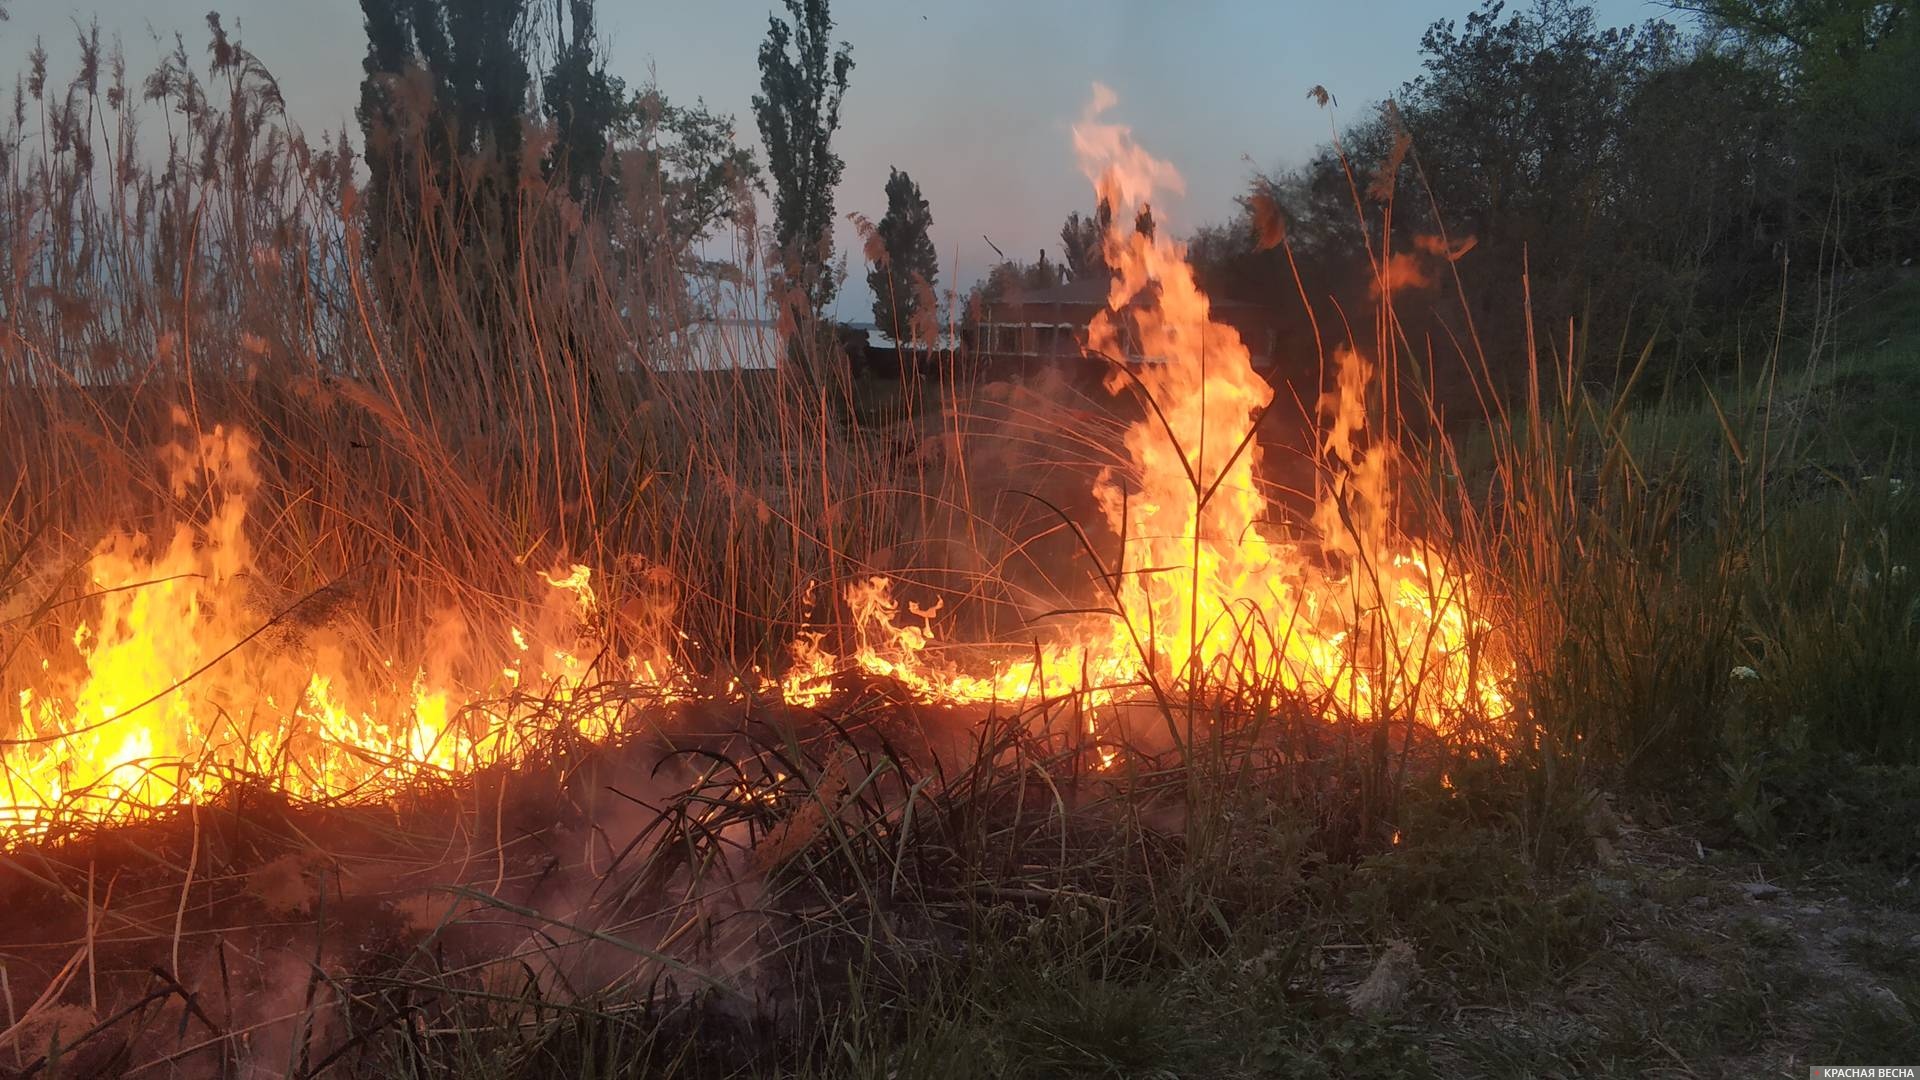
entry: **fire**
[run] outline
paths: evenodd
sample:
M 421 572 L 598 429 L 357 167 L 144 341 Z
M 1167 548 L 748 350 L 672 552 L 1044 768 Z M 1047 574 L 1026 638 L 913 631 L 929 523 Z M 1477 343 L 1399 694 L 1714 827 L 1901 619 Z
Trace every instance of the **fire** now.
M 1112 275 L 1107 308 L 1088 329 L 1087 348 L 1114 360 L 1108 390 L 1141 399 L 1145 414 L 1124 433 L 1125 466 L 1095 477 L 1094 496 L 1124 555 L 1104 573 L 1107 609 L 1062 627 L 1016 660 L 962 661 L 937 624 L 943 605 L 902 601 L 891 578 L 868 575 L 844 587 L 842 634 L 807 630 L 792 641 L 789 667 L 777 681 L 731 683 L 729 693 L 777 695 L 796 707 L 821 706 L 850 671 L 893 682 L 920 701 L 942 704 L 1078 699 L 1101 766 L 1114 764 L 1117 712 L 1129 702 L 1201 700 L 1250 688 L 1287 697 L 1328 720 L 1405 719 L 1438 727 L 1507 713 L 1506 671 L 1488 659 L 1489 628 L 1465 575 L 1395 526 L 1396 446 L 1368 430 L 1376 372 L 1357 351 L 1339 351 L 1336 382 L 1322 397 L 1324 479 L 1308 529 L 1288 531 L 1261 486 L 1258 426 L 1275 398 L 1234 329 L 1215 320 L 1182 246 L 1167 233 L 1110 224 L 1103 244 Z M 370 799 L 415 778 L 522 760 L 558 716 L 574 734 L 598 741 L 618 734 L 639 703 L 684 698 L 690 681 L 674 659 L 674 583 L 665 568 L 640 566 L 645 587 L 618 612 L 627 634 L 612 633 L 592 566 L 568 562 L 526 582 L 535 597 L 524 624 L 474 628 L 456 611 L 434 619 L 423 655 L 404 661 L 320 633 L 296 657 L 257 639 L 281 619 L 256 597 L 246 517 L 260 480 L 251 435 L 223 427 L 201 432 L 178 412 L 179 439 L 164 451 L 176 501 L 202 510 L 163 538 L 117 531 L 96 546 L 86 568 L 91 587 L 65 645 L 41 657 L 0 748 L 0 839 L 45 834 L 63 820 L 120 821 L 207 798 L 239 780 L 269 784 L 299 799 Z M 1182 180 L 1103 115 L 1115 98 L 1102 86 L 1073 135 L 1083 168 L 1120 224 Z
M 1253 431 L 1274 397 L 1234 329 L 1214 319 L 1182 246 L 1161 229 L 1148 233 L 1125 227 L 1159 190 L 1180 190 L 1179 173 L 1140 149 L 1127 128 L 1101 119 L 1116 98 L 1096 85 L 1094 101 L 1073 134 L 1083 169 L 1113 212 L 1103 244 L 1112 275 L 1107 308 L 1090 327 L 1086 347 L 1115 361 L 1107 388 L 1118 395 L 1139 389 L 1150 405 L 1124 436 L 1131 469 L 1098 476 L 1095 491 L 1112 531 L 1124 539 L 1124 563 L 1111 569 L 1114 608 L 1107 618 L 1083 622 L 1029 659 L 979 678 L 925 662 L 933 612 L 911 609 L 919 623 L 903 625 L 887 579 L 858 582 L 846 591 L 856 639 L 849 666 L 897 680 L 925 701 L 975 701 L 1084 693 L 1099 707 L 1151 683 L 1164 691 L 1202 697 L 1213 687 L 1277 687 L 1331 718 L 1411 718 L 1442 728 L 1465 716 L 1498 717 L 1508 710 L 1500 672 L 1483 657 L 1488 623 L 1475 613 L 1467 583 L 1435 550 L 1396 534 L 1392 485 L 1396 447 L 1368 436 L 1368 395 L 1376 373 L 1358 352 L 1340 351 L 1336 384 L 1319 402 L 1327 424 L 1321 449 L 1330 471 L 1306 537 L 1284 536 L 1271 524 L 1278 516 L 1257 484 L 1261 449 Z M 786 694 L 794 702 L 817 701 L 838 661 L 810 639 Z
M 456 773 L 519 757 L 529 749 L 526 713 L 541 707 L 568 717 L 579 734 L 600 740 L 617 732 L 623 702 L 589 695 L 595 684 L 625 678 L 649 690 L 652 701 L 676 696 L 678 684 L 635 659 L 632 668 L 581 658 L 578 643 L 599 609 L 588 566 L 542 575 L 549 589 L 535 635 L 510 627 L 506 648 L 515 658 L 494 681 L 462 684 L 453 670 L 470 649 L 465 621 L 452 612 L 439 617 L 427 634 L 426 657 L 409 673 L 386 658 L 372 680 L 339 642 L 323 638 L 298 663 L 258 639 L 280 619 L 261 611 L 250 595 L 251 550 L 246 527 L 249 499 L 259 484 L 251 436 L 222 427 L 194 435 L 185 414 L 175 413 L 183 437 L 163 450 L 176 497 L 210 507 L 202 521 L 178 524 L 162 546 L 145 534 L 115 531 L 98 545 L 87 563 L 89 612 L 70 633 L 71 657 L 42 657 L 37 684 L 17 693 L 16 722 L 0 746 L 0 836 L 42 834 L 58 816 L 121 821 L 212 796 L 236 779 L 268 783 L 296 798 L 320 800 L 369 795 L 427 773 Z

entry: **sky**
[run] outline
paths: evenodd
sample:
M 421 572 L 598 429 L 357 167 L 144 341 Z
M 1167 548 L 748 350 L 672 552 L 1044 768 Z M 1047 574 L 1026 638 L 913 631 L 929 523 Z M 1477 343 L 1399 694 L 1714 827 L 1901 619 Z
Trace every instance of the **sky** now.
M 1094 198 L 1074 159 L 1070 130 L 1099 80 L 1120 97 L 1111 119 L 1128 124 L 1148 151 L 1175 164 L 1186 182 L 1184 197 L 1156 199 L 1155 217 L 1178 234 L 1228 218 L 1253 171 L 1296 165 L 1331 133 L 1419 73 L 1419 39 L 1429 22 L 1463 17 L 1478 0 L 964 0 L 834 0 L 835 35 L 850 42 L 855 63 L 835 145 L 847 164 L 837 197 L 838 247 L 851 263 L 836 314 L 849 322 L 870 318 L 871 299 L 848 212 L 881 216 L 889 167 L 910 172 L 931 204 L 943 286 L 968 287 L 998 260 L 988 242 L 1011 257 L 1059 259 L 1059 228 L 1068 211 L 1089 211 Z M 144 75 L 175 32 L 184 34 L 191 55 L 204 56 L 206 11 L 215 7 L 229 29 L 279 78 L 293 120 L 311 136 L 352 124 L 365 46 L 358 0 L 11 0 L 11 21 L 0 24 L 0 54 L 18 70 L 36 38 L 44 39 L 56 77 L 72 70 L 74 25 L 97 17 L 104 36 L 122 41 L 132 73 Z M 739 138 L 759 149 L 749 102 L 758 85 L 757 53 L 773 5 L 766 0 L 608 0 L 599 6 L 609 68 L 632 84 L 654 81 L 669 98 L 735 114 Z M 1672 16 L 1652 0 L 1590 0 L 1604 23 L 1621 24 Z M 1323 110 L 1307 99 L 1312 86 L 1325 85 L 1339 105 Z

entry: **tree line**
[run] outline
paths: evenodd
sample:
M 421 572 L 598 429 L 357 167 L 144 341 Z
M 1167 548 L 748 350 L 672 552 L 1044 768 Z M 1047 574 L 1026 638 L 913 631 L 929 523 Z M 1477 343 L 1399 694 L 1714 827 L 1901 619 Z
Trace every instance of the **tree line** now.
M 841 280 L 833 248 L 836 191 L 845 167 L 833 144 L 854 63 L 849 43 L 835 40 L 829 0 L 784 0 L 759 47 L 760 84 L 751 106 L 765 156 L 764 165 L 735 141 L 734 117 L 674 102 L 656 86 L 632 87 L 608 72 L 592 0 L 360 0 L 368 42 L 357 119 L 365 141 L 365 251 L 401 297 L 418 296 L 422 287 L 459 298 L 452 316 L 472 325 L 501 317 L 491 295 L 531 237 L 525 180 L 537 176 L 548 193 L 564 193 L 580 219 L 600 222 L 627 247 L 628 264 L 658 268 L 653 293 L 671 306 L 690 282 L 738 270 L 699 259 L 700 246 L 721 227 L 750 221 L 755 193 L 768 195 L 774 212 L 767 255 L 768 283 L 784 324 L 813 334 L 825 327 Z M 910 176 L 896 169 L 886 185 L 887 208 L 869 250 L 877 324 L 905 333 L 931 316 L 937 277 L 929 206 Z M 418 320 L 447 315 L 429 306 L 396 304 Z M 675 319 L 693 317 L 683 302 Z
M 1388 278 L 1398 294 L 1392 336 L 1416 354 L 1471 339 L 1494 366 L 1517 370 L 1531 322 L 1549 348 L 1603 355 L 1646 340 L 1673 371 L 1716 364 L 1785 292 L 1913 258 L 1920 242 L 1920 23 L 1909 0 L 1675 0 L 1689 26 L 1663 20 L 1607 28 L 1578 0 L 1539 0 L 1518 9 L 1489 0 L 1463 18 L 1434 21 L 1421 37 L 1422 72 L 1296 167 L 1256 174 L 1234 217 L 1188 238 L 1204 283 L 1219 295 L 1268 307 L 1289 351 L 1317 351 L 1303 303 L 1365 304 Z M 479 278 L 512 264 L 531 233 L 520 219 L 525 177 L 538 176 L 591 219 L 650 214 L 618 231 L 642 262 L 664 266 L 660 295 L 716 269 L 697 258 L 701 243 L 724 225 L 750 220 L 754 192 L 767 193 L 774 209 L 767 266 L 784 322 L 824 328 L 841 280 L 832 241 L 843 162 L 833 145 L 854 64 L 850 45 L 836 40 L 828 0 L 784 0 L 759 48 L 760 87 L 751 102 L 766 160 L 734 144 L 734 118 L 670 101 L 657 87 L 630 87 L 607 72 L 591 0 L 361 0 L 369 42 L 358 117 L 366 142 L 367 252 L 434 244 L 463 254 L 409 272 Z M 862 220 L 875 323 L 899 337 L 929 339 L 940 314 L 929 204 L 909 174 L 890 170 L 885 213 L 877 224 Z M 1112 212 L 1103 205 L 1063 221 L 1057 258 L 1002 259 L 973 290 L 973 303 L 1103 275 L 1100 240 Z
M 1596 379 L 1632 368 L 1642 348 L 1669 374 L 1712 370 L 1737 356 L 1745 334 L 1774 332 L 1784 296 L 1791 318 L 1808 320 L 1830 314 L 1800 300 L 1920 255 L 1920 23 L 1909 0 L 1676 0 L 1675 10 L 1695 17 L 1689 30 L 1660 19 L 1618 29 L 1602 27 L 1590 7 L 1568 0 L 1544 0 L 1516 9 L 1488 0 L 1462 20 L 1437 20 L 1422 37 L 1423 73 L 1297 168 L 1258 175 L 1233 221 L 1195 236 L 1194 251 L 1205 280 L 1222 294 L 1297 308 L 1301 291 L 1358 303 L 1375 287 L 1375 267 L 1355 252 L 1407 253 L 1413 279 L 1400 299 L 1401 341 L 1425 359 L 1476 336 L 1495 371 L 1517 379 L 1531 323 L 1538 349 L 1564 363 L 1569 347 L 1583 354 Z
M 1434 21 L 1421 36 L 1422 72 L 1295 167 L 1257 173 L 1231 218 L 1188 236 L 1189 253 L 1211 293 L 1266 308 L 1281 329 L 1280 352 L 1310 360 L 1324 346 L 1304 305 L 1326 305 L 1349 315 L 1370 309 L 1385 277 L 1397 290 L 1387 346 L 1410 353 L 1458 404 L 1473 398 L 1468 380 L 1444 361 L 1470 355 L 1507 381 L 1521 378 L 1531 328 L 1542 358 L 1565 364 L 1569 347 L 1582 355 L 1590 378 L 1611 379 L 1634 367 L 1643 348 L 1663 376 L 1711 371 L 1736 359 L 1749 335 L 1774 333 L 1783 305 L 1796 323 L 1830 317 L 1834 287 L 1912 262 L 1920 249 L 1920 22 L 1909 0 L 1674 0 L 1687 28 L 1666 19 L 1608 28 L 1578 0 L 1540 0 L 1520 7 L 1487 0 L 1463 18 Z M 1100 273 L 1097 238 L 1111 214 L 1070 214 L 1060 233 L 1062 260 L 1002 260 L 974 292 L 981 302 Z M 1349 321 L 1321 319 L 1320 334 L 1347 336 Z M 1336 105 L 1320 87 L 1308 96 Z

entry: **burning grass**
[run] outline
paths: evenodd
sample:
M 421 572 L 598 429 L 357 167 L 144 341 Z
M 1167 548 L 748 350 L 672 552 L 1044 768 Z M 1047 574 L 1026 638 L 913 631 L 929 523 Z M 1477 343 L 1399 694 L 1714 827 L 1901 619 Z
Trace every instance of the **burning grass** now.
M 0 812 L 7 911 L 0 1067 L 26 1074 L 705 1075 L 990 1075 L 1321 1069 L 1399 1075 L 1505 1051 L 1417 1037 L 1393 1016 L 1554 993 L 1600 950 L 1624 903 L 1582 876 L 1618 854 L 1619 833 L 1595 827 L 1596 785 L 1725 770 L 1745 844 L 1829 828 L 1782 810 L 1780 762 L 1863 751 L 1910 763 L 1918 747 L 1887 693 L 1859 691 L 1860 714 L 1794 712 L 1834 697 L 1833 667 L 1880 688 L 1918 671 L 1907 497 L 1882 480 L 1812 505 L 1776 494 L 1808 443 L 1773 393 L 1721 407 L 1690 455 L 1665 451 L 1671 408 L 1589 390 L 1571 347 L 1511 396 L 1465 348 L 1456 366 L 1489 401 L 1487 422 L 1459 444 L 1438 421 L 1392 310 L 1408 264 L 1383 234 L 1374 337 L 1330 347 L 1296 417 L 1219 323 L 1169 232 L 1110 231 L 1110 307 L 1088 331 L 1089 354 L 1110 361 L 1104 394 L 1063 405 L 1063 386 L 980 384 L 959 357 L 879 393 L 822 354 L 768 371 L 689 372 L 669 352 L 695 301 L 634 237 L 570 232 L 563 196 L 529 180 L 515 278 L 488 271 L 455 221 L 421 221 L 417 249 L 364 261 L 344 151 L 318 152 L 273 118 L 259 72 L 228 67 L 231 116 L 197 95 L 165 168 L 95 177 L 70 147 L 7 159 L 4 456 L 0 456 Z M 1125 222 L 1177 173 L 1143 153 L 1100 97 L 1075 132 L 1087 176 Z M 1279 490 L 1264 464 L 1288 451 L 1313 460 L 1312 491 Z M 133 122 L 125 93 L 84 114 L 123 136 Z M 1580 1073 L 1613 1051 L 1570 1036 L 1560 1054 Z M 750 258 L 718 303 L 759 289 Z
M 729 643 L 697 640 L 678 623 L 683 574 L 645 548 L 615 555 L 640 569 L 613 610 L 603 607 L 593 565 L 561 558 L 553 571 L 509 575 L 489 612 L 451 600 L 406 615 L 426 624 L 424 646 L 405 657 L 378 633 L 347 641 L 319 614 L 291 649 L 250 648 L 256 638 L 325 603 L 331 580 L 265 614 L 254 579 L 285 580 L 272 558 L 257 558 L 250 523 L 267 510 L 257 436 L 236 423 L 199 420 L 191 365 L 155 475 L 179 520 L 158 536 L 112 523 L 85 563 L 90 589 L 69 598 L 50 591 L 39 606 L 82 613 L 56 640 L 36 626 L 13 660 L 29 677 L 16 693 L 20 719 L 6 752 L 0 823 L 17 836 L 45 836 L 75 820 L 122 821 L 211 796 L 237 776 L 313 800 L 381 798 L 426 770 L 453 775 L 520 758 L 541 728 L 541 703 L 595 696 L 600 707 L 574 710 L 577 735 L 604 740 L 645 719 L 642 704 L 688 694 L 696 679 L 749 698 L 774 687 L 789 703 L 819 701 L 845 669 L 892 677 L 927 702 L 1016 702 L 1084 695 L 1089 736 L 1097 744 L 1123 737 L 1099 713 L 1150 702 L 1175 745 L 1196 738 L 1195 714 L 1221 693 L 1305 701 L 1330 721 L 1416 721 L 1445 728 L 1504 719 L 1511 663 L 1498 653 L 1487 612 L 1438 543 L 1405 536 L 1395 514 L 1397 446 L 1368 430 L 1384 399 L 1372 367 L 1351 348 L 1337 353 L 1337 376 L 1322 398 L 1324 479 L 1307 529 L 1281 530 L 1259 479 L 1259 429 L 1275 400 L 1234 331 L 1215 321 L 1177 242 L 1111 225 L 1103 243 L 1114 273 L 1107 310 L 1089 330 L 1088 350 L 1115 359 L 1106 387 L 1144 406 L 1122 436 L 1125 458 L 1094 475 L 1090 492 L 1119 551 L 1104 558 L 1080 523 L 1068 519 L 1094 564 L 1094 595 L 1030 635 L 1031 657 L 963 663 L 928 653 L 942 601 L 901 608 L 887 575 L 856 576 L 843 587 L 852 640 L 832 647 L 826 630 L 800 630 L 786 672 L 741 671 Z M 1091 111 L 1075 131 L 1084 166 L 1102 199 L 1130 212 L 1178 174 L 1134 145 L 1128 132 Z M 374 385 L 348 392 L 377 417 L 393 411 Z M 824 549 L 831 583 L 846 541 L 808 536 Z M 538 606 L 515 600 L 537 575 L 550 590 Z M 510 560 L 522 568 L 544 544 L 538 536 Z M 411 532 L 412 514 L 386 523 L 392 538 Z M 566 520 L 581 508 L 566 498 L 548 516 Z M 806 421 L 826 435 L 829 418 Z

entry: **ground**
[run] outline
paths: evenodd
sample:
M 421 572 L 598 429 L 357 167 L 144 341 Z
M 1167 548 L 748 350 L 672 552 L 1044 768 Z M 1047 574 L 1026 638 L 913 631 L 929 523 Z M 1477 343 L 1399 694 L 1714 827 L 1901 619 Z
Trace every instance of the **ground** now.
M 432 793 L 403 808 L 301 809 L 256 791 L 193 815 L 0 856 L 0 948 L 9 1032 L 0 1041 L 0 1076 L 187 1075 L 647 1076 L 1097 1077 L 1801 1077 L 1808 1065 L 1920 1061 L 1920 897 L 1912 863 L 1746 840 L 1718 809 L 1688 810 L 1646 793 L 1582 794 L 1554 826 L 1529 825 L 1510 803 L 1414 778 L 1374 844 L 1344 828 L 1339 797 L 1278 793 L 1286 773 L 1243 788 L 1182 789 L 1143 773 L 1129 790 L 1045 793 L 1004 766 L 970 776 L 957 759 L 910 826 L 856 809 L 844 747 L 885 741 L 904 783 L 916 754 L 902 714 L 888 712 L 867 735 L 768 735 L 837 817 L 788 807 L 744 839 L 691 919 L 662 918 L 698 845 L 670 823 L 697 803 L 667 796 L 696 773 L 649 741 Z M 627 843 L 665 836 L 657 858 L 623 854 Z M 702 990 L 704 970 L 745 993 Z
M 1499 834 L 1456 834 L 1368 859 L 1338 905 L 1309 918 L 1303 954 L 1283 943 L 1188 963 L 1160 985 L 1081 983 L 1084 992 L 1010 993 L 1022 1015 L 999 1014 L 980 1026 L 1025 1032 L 998 1038 L 1010 1075 L 1306 1076 L 1699 1077 L 1804 1076 L 1808 1064 L 1907 1062 L 1920 1050 L 1920 908 L 1910 879 L 1874 881 L 1808 867 L 1795 873 L 1745 852 L 1708 847 L 1696 826 L 1639 822 L 1618 814 L 1588 864 L 1556 875 L 1531 875 L 1507 857 Z
M 1477 1072 L 1506 1075 L 1800 1076 L 1809 1065 L 1906 1062 L 1920 1046 L 1920 899 L 1909 876 L 1880 880 L 1813 865 L 1795 871 L 1744 850 L 1709 848 L 1695 828 L 1674 824 L 1656 826 L 1621 817 L 1610 837 L 1595 838 L 1602 854 L 1587 871 L 1586 886 L 1606 899 L 1604 942 L 1584 961 L 1569 965 L 1530 1003 L 1471 1013 L 1457 1033 L 1441 1036 L 1438 1057 Z

